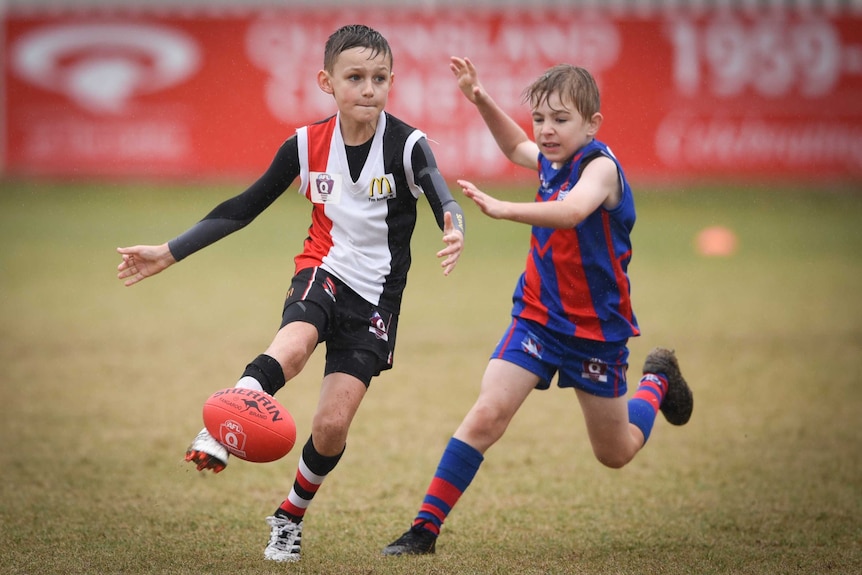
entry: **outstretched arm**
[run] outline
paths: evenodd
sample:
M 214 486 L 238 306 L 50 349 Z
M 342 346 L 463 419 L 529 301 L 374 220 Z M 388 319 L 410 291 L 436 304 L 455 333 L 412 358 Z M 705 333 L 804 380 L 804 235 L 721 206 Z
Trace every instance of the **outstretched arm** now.
M 501 109 L 486 91 L 479 81 L 477 71 L 473 63 L 468 58 L 450 57 L 450 68 L 455 76 L 460 90 L 469 101 L 475 105 L 499 147 L 509 160 L 518 165 L 532 170 L 536 170 L 539 147 L 530 139 L 520 125 Z
M 540 227 L 562 229 L 573 228 L 601 206 L 611 209 L 619 203 L 620 187 L 619 173 L 616 165 L 610 158 L 599 156 L 590 162 L 584 169 L 579 181 L 567 196 L 562 201 L 542 202 L 513 202 L 499 200 L 478 189 L 473 183 L 465 180 L 457 180 L 464 194 L 474 202 L 484 214 L 495 219 L 504 219 Z
M 118 268 L 118 279 L 124 280 L 124 286 L 130 286 L 156 274 L 197 251 L 244 227 L 271 204 L 286 189 L 299 173 L 298 153 L 296 138 L 292 137 L 282 145 L 267 171 L 244 192 L 221 203 L 202 220 L 171 241 L 160 245 L 140 245 L 116 249 L 123 259 Z
M 282 144 L 267 171 L 244 192 L 219 204 L 206 217 L 184 233 L 168 242 L 170 251 L 178 261 L 241 229 L 250 223 L 276 200 L 299 174 L 298 146 L 295 135 Z

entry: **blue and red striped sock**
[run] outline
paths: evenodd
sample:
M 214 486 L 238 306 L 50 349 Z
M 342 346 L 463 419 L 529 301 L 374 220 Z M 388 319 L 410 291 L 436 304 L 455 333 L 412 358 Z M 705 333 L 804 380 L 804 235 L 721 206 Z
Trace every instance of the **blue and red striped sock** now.
M 413 525 L 424 524 L 424 528 L 434 533 L 439 534 L 442 524 L 462 494 L 470 484 L 475 476 L 484 458 L 480 452 L 466 443 L 453 437 L 449 442 L 441 458 L 434 476 L 424 498 L 423 503 Z
M 653 374 L 647 373 L 641 379 L 637 389 L 632 398 L 628 401 L 629 421 L 641 430 L 644 436 L 644 444 L 647 441 L 668 386 L 666 377 L 662 374 Z

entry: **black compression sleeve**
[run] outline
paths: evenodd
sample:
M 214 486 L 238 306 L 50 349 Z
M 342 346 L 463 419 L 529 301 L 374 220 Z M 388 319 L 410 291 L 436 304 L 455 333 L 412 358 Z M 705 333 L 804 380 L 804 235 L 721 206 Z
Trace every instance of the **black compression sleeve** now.
M 446 211 L 451 213 L 454 226 L 464 234 L 465 230 L 465 223 L 463 210 L 453 197 L 444 179 L 437 166 L 436 161 L 426 139 L 421 137 L 414 146 L 411 155 L 411 161 L 415 176 L 415 183 L 421 187 L 431 207 L 438 225 L 442 231 L 444 224 L 443 216 Z
M 246 226 L 275 201 L 287 188 L 299 174 L 298 148 L 295 135 L 282 144 L 268 169 L 261 177 L 242 193 L 219 204 L 203 219 L 185 232 L 167 243 L 175 260 L 179 261 L 199 250 Z

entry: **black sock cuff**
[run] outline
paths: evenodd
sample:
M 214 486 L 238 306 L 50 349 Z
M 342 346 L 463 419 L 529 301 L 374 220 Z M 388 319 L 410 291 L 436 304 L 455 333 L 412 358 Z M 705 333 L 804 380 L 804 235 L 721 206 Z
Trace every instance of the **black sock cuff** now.
M 259 381 L 264 391 L 270 395 L 273 395 L 285 385 L 284 373 L 280 364 L 272 357 L 264 354 L 258 356 L 248 365 L 243 373 L 243 377 L 249 376 Z
M 302 454 L 302 458 L 309 470 L 313 473 L 320 476 L 325 476 L 335 468 L 342 456 L 346 448 L 346 445 L 339 454 L 332 456 L 326 456 L 318 453 L 313 444 L 313 440 L 310 435 L 303 449 Z

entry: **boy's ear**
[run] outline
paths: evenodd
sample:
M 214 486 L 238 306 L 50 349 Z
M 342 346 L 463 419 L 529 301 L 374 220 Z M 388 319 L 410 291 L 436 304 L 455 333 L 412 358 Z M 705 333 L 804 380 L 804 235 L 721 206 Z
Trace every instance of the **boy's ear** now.
M 589 123 L 588 134 L 590 137 L 594 137 L 598 131 L 603 121 L 603 117 L 602 114 L 597 112 L 591 118 Z
M 333 94 L 334 92 L 332 85 L 331 79 L 328 73 L 324 70 L 320 70 L 318 73 L 317 80 L 319 88 L 324 92 L 328 94 Z

